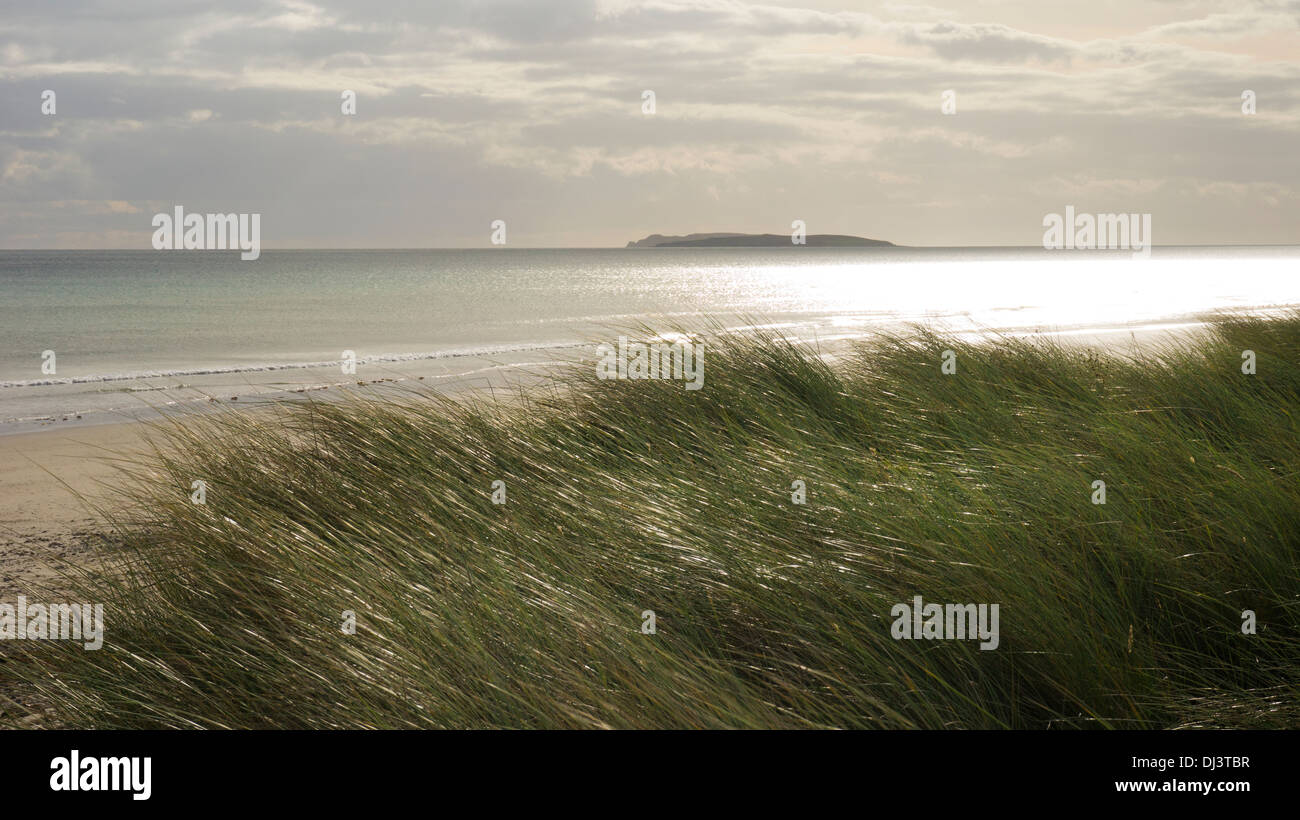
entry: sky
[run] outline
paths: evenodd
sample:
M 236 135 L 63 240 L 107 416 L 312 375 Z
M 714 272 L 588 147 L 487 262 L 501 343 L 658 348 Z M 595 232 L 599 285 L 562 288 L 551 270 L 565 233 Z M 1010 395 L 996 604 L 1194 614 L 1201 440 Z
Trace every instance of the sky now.
M 0 0 L 0 248 L 150 248 L 153 215 L 181 206 L 189 213 L 261 213 L 261 245 L 276 248 L 489 247 L 493 221 L 505 220 L 509 247 L 619 246 L 648 234 L 724 231 L 788 233 L 797 219 L 812 233 L 856 234 L 907 245 L 1039 245 L 1050 213 L 1150 213 L 1155 244 L 1300 244 L 1300 0 L 1173 2 L 1169 0 L 968 0 L 931 5 L 815 0 L 764 3 L 733 0 L 523 0 L 394 2 L 342 0 L 112 0 Z M 346 90 L 356 94 L 356 114 L 342 113 Z M 1246 90 L 1254 92 L 1255 114 L 1242 112 Z M 45 91 L 54 91 L 54 114 L 42 112 Z M 654 92 L 654 113 L 643 110 L 646 90 Z

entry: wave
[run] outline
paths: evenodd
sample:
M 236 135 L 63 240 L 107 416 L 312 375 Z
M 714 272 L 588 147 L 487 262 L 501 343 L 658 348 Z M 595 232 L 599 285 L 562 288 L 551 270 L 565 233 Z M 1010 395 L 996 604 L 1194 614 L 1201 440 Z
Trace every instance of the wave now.
M 723 333 L 733 333 L 759 329 L 789 331 L 797 329 L 814 330 L 821 334 L 830 329 L 823 326 L 829 320 L 834 322 L 847 317 L 856 320 L 847 324 L 855 329 L 834 328 L 834 338 L 866 337 L 883 324 L 929 324 L 959 320 L 976 326 L 967 328 L 947 327 L 947 332 L 976 335 L 1021 334 L 1060 336 L 1128 330 L 1178 329 L 1203 325 L 1208 317 L 1227 312 L 1242 315 L 1264 315 L 1283 314 L 1297 307 L 1292 303 L 1276 304 L 1223 306 L 1194 313 L 1181 313 L 1159 318 L 1128 321 L 1102 321 L 1051 325 L 1046 323 L 1008 324 L 978 322 L 969 313 L 910 314 L 884 311 L 850 312 L 789 320 L 725 325 Z M 60 378 L 0 381 L 0 389 L 100 383 L 149 379 L 316 369 L 340 367 L 345 359 L 302 362 L 272 362 L 244 365 L 218 366 L 86 375 Z M 544 350 L 568 350 L 591 346 L 593 342 L 589 340 L 502 344 L 424 352 L 385 354 L 357 357 L 356 365 L 388 364 L 430 360 L 479 357 Z M 182 384 L 163 387 L 129 387 L 127 391 L 169 390 L 188 387 Z M 1033 310 L 1033 305 L 992 309 L 1013 312 Z
M 346 362 L 342 359 L 305 362 L 274 362 L 245 365 L 219 366 L 87 375 L 57 378 L 0 381 L 0 388 L 14 388 L 82 384 L 161 378 L 249 373 L 340 367 Z M 383 364 L 451 358 L 481 357 L 520 352 L 571 349 L 590 346 L 589 342 L 551 342 L 511 345 L 507 344 L 472 348 L 425 352 L 375 355 L 355 358 L 356 365 Z
M 299 370 L 340 367 L 344 359 L 302 362 L 269 362 L 253 364 L 123 372 L 24 380 L 0 380 L 0 389 L 12 388 L 88 384 L 134 380 Z M 425 352 L 379 354 L 355 359 L 356 365 L 383 364 L 431 360 L 479 357 L 544 350 L 565 350 L 592 346 L 595 342 L 589 341 L 562 341 L 503 344 Z M 810 323 L 805 321 L 727 326 L 727 333 L 760 328 L 802 327 Z M 145 391 L 184 388 L 186 384 L 160 387 L 133 387 L 124 389 L 131 391 Z M 697 315 L 684 312 L 676 315 Z

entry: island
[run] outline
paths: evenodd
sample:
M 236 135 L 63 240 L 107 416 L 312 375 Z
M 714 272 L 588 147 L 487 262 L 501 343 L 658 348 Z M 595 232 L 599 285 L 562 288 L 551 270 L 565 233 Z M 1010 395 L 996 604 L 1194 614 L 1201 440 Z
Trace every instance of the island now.
M 627 243 L 626 248 L 703 247 L 776 247 L 793 245 L 790 234 L 702 233 L 694 233 L 689 235 L 671 236 L 653 234 L 643 239 Z M 811 234 L 806 236 L 805 246 L 824 247 L 896 247 L 892 242 L 849 235 Z

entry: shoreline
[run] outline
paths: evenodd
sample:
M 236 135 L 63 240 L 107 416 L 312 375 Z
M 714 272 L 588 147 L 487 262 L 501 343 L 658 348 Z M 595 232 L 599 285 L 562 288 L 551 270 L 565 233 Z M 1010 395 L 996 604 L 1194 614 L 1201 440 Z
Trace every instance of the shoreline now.
M 519 374 L 535 374 L 550 367 L 581 360 L 597 343 L 590 340 L 532 346 L 489 354 L 390 354 L 358 359 L 356 374 L 339 374 L 339 362 L 280 363 L 245 370 L 226 367 L 197 370 L 189 377 L 143 372 L 104 377 L 90 376 L 0 386 L 0 439 L 29 433 L 79 430 L 94 426 L 126 424 L 224 408 L 244 409 L 312 398 L 332 399 L 349 391 L 432 389 L 453 394 L 508 387 L 520 381 Z M 1299 304 L 1257 305 L 1230 310 L 1175 314 L 1157 319 L 1050 326 L 1011 324 L 995 326 L 960 326 L 949 321 L 899 320 L 840 331 L 825 327 L 822 332 L 793 331 L 793 339 L 834 349 L 920 323 L 956 340 L 995 341 L 1000 338 L 1036 338 L 1099 346 L 1113 353 L 1130 352 L 1150 340 L 1204 329 L 1221 313 L 1265 317 L 1300 308 Z M 787 332 L 801 323 L 777 322 L 746 327 L 728 327 L 725 332 L 743 332 L 755 327 Z M 97 385 L 120 383 L 125 386 L 107 391 Z M 122 403 L 105 404 L 109 395 L 120 398 Z M 1122 334 L 1132 337 L 1129 343 L 1115 341 Z
M 225 432 L 181 428 L 138 496 L 160 525 L 84 541 L 85 557 L 51 533 L 57 516 L 92 517 L 72 496 L 111 489 L 111 456 L 140 451 L 148 426 L 101 427 L 94 436 L 36 434 L 8 441 L 5 481 L 26 481 L 28 506 L 12 523 L 31 534 L 14 557 L 31 585 L 44 559 L 70 561 L 77 573 L 44 595 L 113 604 L 109 654 L 33 643 L 8 700 L 35 725 L 112 728 L 666 728 L 898 728 L 1283 727 L 1295 714 L 1272 695 L 1297 666 L 1285 605 L 1294 562 L 1285 549 L 1296 499 L 1295 385 L 1300 313 L 1274 321 L 1225 319 L 1209 334 L 1104 333 L 1085 339 L 961 339 L 933 331 L 893 336 L 855 351 L 790 346 L 776 334 L 756 334 L 710 347 L 704 391 L 567 370 L 551 389 L 517 389 L 463 412 L 437 401 L 309 402 L 298 420 L 240 413 L 215 419 Z M 926 601 L 979 602 L 1002 608 L 996 652 L 969 642 L 942 651 L 900 640 L 886 616 L 921 593 Z M 281 696 L 320 687 L 327 713 Z M 218 488 L 202 505 L 186 497 L 192 475 Z M 753 654 L 791 654 L 754 678 Z M 1242 611 L 1260 612 L 1263 630 L 1240 631 Z M 1238 369 L 1242 350 L 1257 351 L 1260 369 Z
M 111 481 L 118 474 L 113 459 L 138 457 L 146 453 L 150 425 L 169 418 L 208 417 L 214 412 L 250 413 L 273 408 L 278 402 L 325 398 L 334 401 L 360 396 L 377 400 L 409 394 L 411 386 L 452 397 L 491 396 L 536 384 L 545 378 L 532 368 L 563 363 L 558 359 L 543 363 L 504 365 L 485 374 L 451 374 L 422 381 L 416 378 L 371 380 L 358 390 L 345 383 L 340 389 L 312 391 L 301 397 L 282 392 L 269 399 L 251 397 L 241 402 L 222 401 L 143 412 L 135 418 L 92 418 L 66 424 L 5 430 L 0 424 L 0 594 L 12 595 L 34 584 L 47 584 L 56 579 L 59 562 L 84 560 L 92 552 L 94 536 L 104 534 L 105 523 L 87 506 L 108 501 L 115 489 Z M 1162 340 L 1195 334 L 1209 323 L 1204 320 L 1187 321 L 1185 317 L 1170 322 L 1038 332 L 1005 332 L 1006 337 L 1055 339 L 1067 345 L 1100 346 L 1115 355 L 1124 355 Z M 823 341 L 825 357 L 835 359 L 854 341 L 869 340 L 871 335 Z M 950 334 L 957 339 L 974 335 L 995 342 L 997 333 L 958 331 Z M 1130 342 L 1116 342 L 1116 334 L 1129 334 Z
M 546 362 L 509 363 L 471 372 L 350 381 L 311 390 L 281 391 L 259 397 L 245 394 L 242 401 L 221 400 L 140 410 L 133 418 L 121 413 L 88 416 L 65 424 L 56 422 L 39 425 L 0 424 L 0 599 L 56 581 L 60 562 L 81 563 L 93 553 L 96 537 L 106 535 L 106 524 L 93 507 L 112 502 L 116 490 L 117 462 L 139 458 L 149 451 L 150 434 L 158 424 L 191 418 L 211 418 L 215 413 L 264 414 L 281 404 L 305 401 L 345 401 L 353 397 L 374 400 L 398 399 L 418 390 L 451 398 L 504 397 L 544 380 L 544 369 L 566 363 L 558 357 Z

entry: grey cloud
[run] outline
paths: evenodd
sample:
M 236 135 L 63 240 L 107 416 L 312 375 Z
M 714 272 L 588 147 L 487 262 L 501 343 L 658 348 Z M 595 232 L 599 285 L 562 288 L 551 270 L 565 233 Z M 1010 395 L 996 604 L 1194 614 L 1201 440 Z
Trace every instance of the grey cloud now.
M 147 239 L 149 209 L 176 202 L 197 210 L 263 212 L 268 246 L 454 245 L 480 243 L 491 218 L 507 218 L 518 243 L 617 244 L 650 231 L 775 229 L 789 224 L 791 208 L 826 232 L 868 232 L 900 242 L 1022 242 L 1024 219 L 1061 207 L 1061 196 L 1090 197 L 1163 213 L 1167 241 L 1230 241 L 1239 235 L 1300 242 L 1293 216 L 1300 184 L 1293 148 L 1300 126 L 1300 65 L 1118 34 L 1079 42 L 993 21 L 884 23 L 851 9 L 818 10 L 716 0 L 668 0 L 612 6 L 591 2 L 267 3 L 24 3 L 0 21 L 0 246 Z M 1244 87 L 1259 94 L 1259 116 L 1243 117 L 1237 98 Z M 359 89 L 358 116 L 341 116 L 339 91 Z M 43 88 L 58 90 L 58 116 L 40 115 Z M 640 93 L 648 87 L 658 94 L 658 114 L 640 115 Z M 942 116 L 939 93 L 957 90 L 959 115 Z M 1274 20 L 1283 4 L 1259 4 L 1246 10 Z M 993 13 L 988 5 L 964 7 L 964 17 Z

